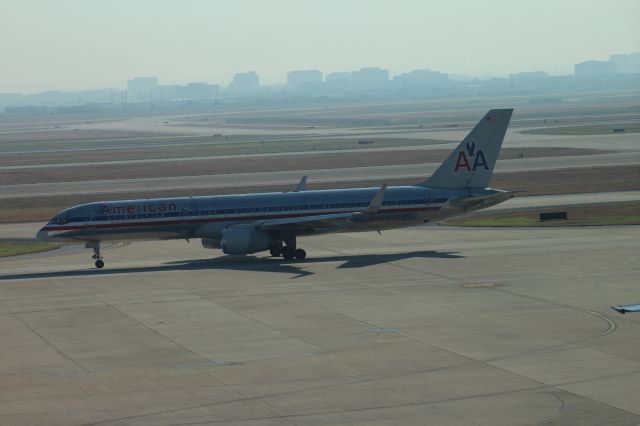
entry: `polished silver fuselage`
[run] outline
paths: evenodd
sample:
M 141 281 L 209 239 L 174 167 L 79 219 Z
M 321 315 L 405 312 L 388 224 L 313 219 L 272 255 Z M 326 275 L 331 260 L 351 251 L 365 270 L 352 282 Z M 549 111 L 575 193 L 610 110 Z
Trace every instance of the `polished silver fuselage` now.
M 336 213 L 358 212 L 366 209 L 379 188 L 359 188 L 276 193 L 127 200 L 84 204 L 59 212 L 37 235 L 41 240 L 68 242 L 126 241 L 200 238 L 219 241 L 223 228 L 243 223 L 256 223 L 275 219 L 318 216 Z M 331 232 L 352 232 L 400 228 L 439 220 L 499 203 L 510 197 L 503 192 L 489 189 L 467 190 L 442 190 L 420 186 L 388 187 L 381 208 L 361 221 L 352 221 L 338 229 L 297 231 L 297 236 Z M 473 200 L 475 196 L 480 201 L 476 203 L 458 200 Z

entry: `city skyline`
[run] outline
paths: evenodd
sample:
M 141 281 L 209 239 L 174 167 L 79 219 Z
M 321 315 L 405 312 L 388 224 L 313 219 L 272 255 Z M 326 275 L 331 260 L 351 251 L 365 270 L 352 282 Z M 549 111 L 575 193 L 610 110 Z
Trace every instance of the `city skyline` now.
M 632 0 L 614 0 L 605 4 L 580 2 L 576 0 L 524 2 L 497 0 L 482 3 L 455 1 L 445 4 L 406 0 L 390 5 L 384 1 L 316 2 L 284 0 L 265 3 L 251 0 L 211 2 L 193 0 L 187 3 L 116 0 L 99 4 L 75 0 L 62 0 L 58 2 L 6 0 L 3 10 L 6 23 L 0 30 L 4 59 L 0 82 L 0 92 L 36 92 L 46 90 L 84 90 L 97 87 L 118 87 L 133 76 L 157 75 L 167 84 L 204 81 L 227 86 L 237 72 L 256 71 L 263 85 L 284 84 L 289 70 L 317 69 L 325 73 L 356 70 L 368 66 L 377 66 L 396 76 L 417 69 L 430 69 L 453 75 L 481 76 L 502 76 L 525 71 L 545 71 L 551 75 L 572 73 L 574 64 L 586 59 L 605 60 L 611 55 L 640 50 L 640 32 L 635 18 L 640 15 L 640 3 Z
M 261 79 L 260 75 L 254 71 L 235 72 L 227 84 L 205 80 L 195 82 L 191 81 L 167 82 L 157 75 L 134 76 L 113 87 L 88 87 L 84 89 L 75 89 L 65 90 L 53 87 L 43 90 L 30 92 L 26 91 L 22 92 L 17 91 L 11 92 L 0 90 L 0 94 L 12 94 L 32 95 L 50 92 L 66 92 L 70 93 L 88 91 L 96 91 L 111 90 L 127 92 L 136 92 L 131 90 L 130 84 L 136 80 L 155 79 L 155 85 L 167 87 L 178 87 L 187 88 L 194 85 L 206 85 L 216 87 L 216 91 L 222 90 L 233 91 L 234 82 L 236 78 L 253 74 L 257 80 Z M 262 88 L 293 88 L 289 80 L 291 74 L 306 73 L 318 73 L 320 77 L 320 83 L 329 83 L 333 76 L 355 75 L 365 70 L 379 70 L 385 72 L 389 82 L 402 78 L 417 72 L 426 72 L 451 77 L 456 80 L 464 80 L 465 76 L 453 75 L 438 70 L 420 69 L 412 69 L 405 72 L 394 74 L 389 73 L 387 69 L 376 67 L 361 67 L 357 69 L 346 71 L 325 71 L 310 69 L 296 69 L 287 71 L 282 81 L 270 84 L 263 84 L 261 80 L 255 86 Z M 539 70 L 525 70 L 505 75 L 471 76 L 466 76 L 468 81 L 479 80 L 486 80 L 494 78 L 511 78 L 518 75 L 537 74 L 543 74 L 547 76 L 564 76 L 574 75 L 573 69 L 581 65 L 593 63 L 604 64 L 616 57 L 633 56 L 635 59 L 636 67 L 640 67 L 638 60 L 640 52 L 611 54 L 608 61 L 600 61 L 589 58 L 585 58 L 580 62 L 572 66 L 572 71 L 565 74 L 560 73 L 555 74 Z M 616 74 L 614 66 L 612 74 Z

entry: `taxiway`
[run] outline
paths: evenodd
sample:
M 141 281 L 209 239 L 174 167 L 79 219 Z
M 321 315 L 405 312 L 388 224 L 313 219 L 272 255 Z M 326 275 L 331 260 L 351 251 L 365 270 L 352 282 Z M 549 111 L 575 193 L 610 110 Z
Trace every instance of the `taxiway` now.
M 335 235 L 300 240 L 310 255 L 308 261 L 287 263 L 267 257 L 229 257 L 183 241 L 139 243 L 105 250 L 106 269 L 92 270 L 88 250 L 0 259 L 0 424 L 119 425 L 235 424 L 270 425 L 364 424 L 443 425 L 594 424 L 628 425 L 640 423 L 640 317 L 613 312 L 608 306 L 640 301 L 639 226 L 548 229 L 477 229 L 426 226 L 391 232 Z M 27 223 L 13 234 L 31 231 Z

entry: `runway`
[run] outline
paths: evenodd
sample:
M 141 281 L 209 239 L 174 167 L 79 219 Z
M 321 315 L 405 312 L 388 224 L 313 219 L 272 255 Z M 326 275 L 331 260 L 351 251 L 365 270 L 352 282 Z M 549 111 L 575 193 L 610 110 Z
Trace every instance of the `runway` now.
M 640 423 L 640 316 L 616 314 L 609 305 L 640 302 L 640 226 L 537 229 L 474 229 L 426 226 L 382 233 L 340 234 L 300 240 L 310 255 L 307 261 L 287 263 L 267 257 L 230 257 L 183 241 L 142 243 L 105 250 L 106 269 L 92 270 L 89 250 L 0 260 L 0 424 L 97 425 L 150 425 L 207 424 L 258 425 L 379 424 L 496 425 L 543 424 L 628 425 Z M 31 224 L 14 226 L 27 232 Z
M 271 186 L 291 183 L 295 185 L 302 175 L 309 175 L 309 182 L 322 182 L 359 181 L 375 179 L 425 178 L 432 174 L 439 165 L 434 162 L 424 164 L 400 165 L 288 171 L 205 175 L 131 179 L 118 179 L 87 181 L 5 185 L 0 186 L 0 199 L 42 196 L 129 192 L 141 191 L 193 189 L 220 187 Z M 640 151 L 608 154 L 518 159 L 497 161 L 496 173 L 550 170 L 556 170 L 569 168 L 640 164 Z

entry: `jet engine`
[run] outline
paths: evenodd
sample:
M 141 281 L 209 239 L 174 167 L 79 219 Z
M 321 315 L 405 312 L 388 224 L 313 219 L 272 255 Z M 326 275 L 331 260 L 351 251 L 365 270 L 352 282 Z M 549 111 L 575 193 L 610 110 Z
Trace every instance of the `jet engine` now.
M 201 243 L 204 248 L 211 249 L 219 249 L 221 248 L 220 244 L 220 240 L 216 239 L 205 238 L 201 238 Z
M 232 227 L 223 230 L 220 247 L 225 254 L 240 255 L 258 252 L 268 250 L 271 245 L 271 237 L 267 232 L 253 228 L 248 228 Z

